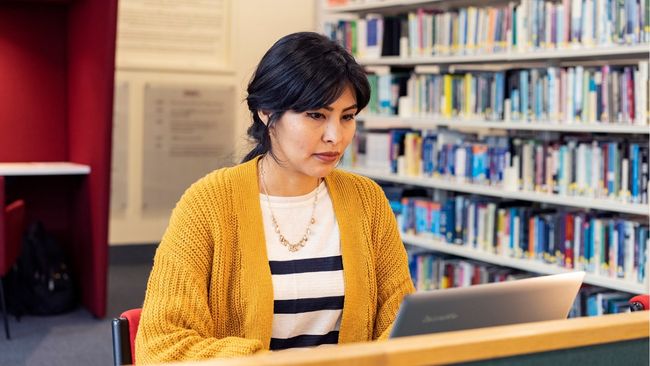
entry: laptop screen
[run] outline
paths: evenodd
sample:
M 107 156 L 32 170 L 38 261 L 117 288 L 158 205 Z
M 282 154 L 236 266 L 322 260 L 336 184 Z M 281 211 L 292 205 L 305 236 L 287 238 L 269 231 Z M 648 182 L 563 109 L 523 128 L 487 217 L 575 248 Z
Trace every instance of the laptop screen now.
M 414 293 L 405 297 L 400 308 L 391 333 L 391 338 L 415 335 L 477 328 L 520 323 L 562 319 L 566 318 L 584 278 L 585 272 L 572 272 L 561 274 L 536 277 L 512 281 L 484 284 L 461 288 L 455 288 Z

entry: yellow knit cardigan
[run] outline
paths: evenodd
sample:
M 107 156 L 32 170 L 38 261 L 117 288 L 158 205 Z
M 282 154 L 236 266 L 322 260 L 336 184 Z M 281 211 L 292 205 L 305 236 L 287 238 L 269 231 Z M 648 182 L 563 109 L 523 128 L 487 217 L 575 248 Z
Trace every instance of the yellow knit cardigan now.
M 167 229 L 156 253 L 153 268 L 149 279 L 135 347 L 137 364 L 247 355 L 268 349 L 271 337 L 274 299 L 271 276 L 266 249 L 259 195 L 257 158 L 240 165 L 215 171 L 195 183 L 187 190 L 174 209 Z M 369 179 L 334 169 L 325 179 L 332 201 L 340 232 L 345 295 L 338 343 L 369 341 L 386 337 L 404 295 L 415 291 L 409 275 L 406 255 L 393 214 L 380 187 Z

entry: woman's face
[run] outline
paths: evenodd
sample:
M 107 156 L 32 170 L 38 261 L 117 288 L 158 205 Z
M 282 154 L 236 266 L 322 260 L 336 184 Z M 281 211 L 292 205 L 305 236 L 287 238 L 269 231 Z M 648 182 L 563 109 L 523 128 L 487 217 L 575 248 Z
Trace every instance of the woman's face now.
M 355 115 L 357 111 L 356 99 L 352 87 L 346 87 L 340 97 L 330 105 L 322 108 L 298 113 L 287 110 L 271 129 L 272 148 L 274 153 L 282 163 L 282 167 L 286 169 L 285 173 L 300 175 L 317 178 L 324 177 L 336 166 L 344 151 L 351 141 L 355 133 L 356 127 Z

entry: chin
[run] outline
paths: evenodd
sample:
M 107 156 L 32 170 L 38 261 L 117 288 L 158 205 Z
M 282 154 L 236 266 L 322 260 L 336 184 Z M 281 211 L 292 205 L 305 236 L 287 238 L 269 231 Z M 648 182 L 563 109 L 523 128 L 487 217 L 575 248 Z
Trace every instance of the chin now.
M 331 165 L 327 165 L 321 166 L 306 173 L 310 176 L 317 178 L 321 178 L 326 176 L 335 168 L 337 164 L 333 164 Z

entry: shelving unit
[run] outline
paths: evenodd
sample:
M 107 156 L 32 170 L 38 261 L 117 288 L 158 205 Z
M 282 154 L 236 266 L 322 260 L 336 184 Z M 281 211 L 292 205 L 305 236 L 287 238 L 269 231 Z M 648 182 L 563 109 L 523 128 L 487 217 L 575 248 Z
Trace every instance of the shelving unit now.
M 402 240 L 406 243 L 430 250 L 480 261 L 501 266 L 523 270 L 543 274 L 558 274 L 573 271 L 573 269 L 562 268 L 555 265 L 543 263 L 538 261 L 520 258 L 507 257 L 502 255 L 486 252 L 462 245 L 452 244 L 439 240 L 423 236 L 401 233 Z M 645 293 L 648 284 L 640 284 L 621 279 L 615 279 L 590 273 L 587 273 L 583 282 L 594 285 L 634 293 Z
M 650 46 L 645 44 L 639 45 L 600 47 L 587 48 L 583 47 L 553 49 L 524 52 L 509 52 L 495 53 L 440 56 L 416 57 L 387 56 L 373 59 L 367 58 L 358 60 L 360 64 L 368 66 L 374 65 L 393 66 L 405 66 L 428 65 L 484 63 L 507 63 L 533 61 L 548 61 L 571 60 L 598 58 L 600 60 L 607 59 L 648 57 L 650 54 Z
M 423 5 L 438 3 L 445 1 L 449 2 L 449 0 L 385 0 L 381 1 L 374 1 L 366 3 L 335 6 L 325 6 L 323 10 L 333 13 L 365 12 L 374 11 L 372 12 L 392 11 L 404 9 L 404 10 Z
M 650 44 L 614 45 L 588 47 L 580 45 L 571 45 L 561 48 L 545 48 L 527 51 L 512 50 L 496 53 L 483 53 L 447 54 L 431 56 L 388 56 L 357 59 L 359 63 L 372 69 L 383 68 L 396 68 L 401 72 L 411 67 L 434 65 L 452 69 L 456 65 L 467 65 L 458 68 L 470 70 L 478 64 L 489 64 L 506 69 L 516 67 L 538 67 L 542 65 L 564 66 L 574 63 L 593 64 L 623 64 L 648 59 L 650 55 Z M 650 135 L 650 126 L 631 124 L 579 123 L 567 124 L 562 121 L 498 121 L 475 118 L 443 118 L 439 116 L 424 116 L 416 115 L 407 117 L 363 114 L 358 117 L 366 130 L 378 130 L 395 128 L 436 129 L 440 127 L 465 130 L 470 129 L 512 131 L 529 131 L 567 133 L 593 133 L 619 135 L 626 139 L 641 135 L 647 139 Z M 559 206 L 640 216 L 646 219 L 650 217 L 650 205 L 629 203 L 613 199 L 558 195 L 539 192 L 506 190 L 500 187 L 469 183 L 465 181 L 443 178 L 403 176 L 386 171 L 361 167 L 342 167 L 347 170 L 376 180 L 412 186 L 547 204 Z M 461 0 L 386 0 L 365 2 L 339 6 L 327 6 L 324 0 L 321 13 L 322 19 L 350 19 L 371 13 L 393 15 L 430 7 L 443 10 L 469 6 L 481 6 L 501 3 L 489 0 L 478 3 Z M 543 274 L 552 274 L 571 270 L 529 259 L 507 257 L 477 250 L 465 246 L 452 244 L 426 237 L 402 233 L 403 242 L 424 248 L 507 267 Z M 607 288 L 635 293 L 647 293 L 649 289 L 648 279 L 644 284 L 592 274 L 588 274 L 584 282 Z
M 458 119 L 447 119 L 434 116 L 428 117 L 410 117 L 406 118 L 397 116 L 361 115 L 357 118 L 363 122 L 366 129 L 410 128 L 417 129 L 429 129 L 444 126 L 452 128 L 482 128 L 508 130 L 546 131 L 565 132 L 596 133 L 623 134 L 637 134 L 650 135 L 650 126 L 634 125 L 594 123 L 572 124 L 567 124 L 559 122 L 495 121 L 482 120 L 478 119 L 474 120 Z
M 401 176 L 372 169 L 356 168 L 344 168 L 352 172 L 369 177 L 375 180 L 428 188 L 432 188 L 465 193 L 543 203 L 587 209 L 592 209 L 637 215 L 650 216 L 650 205 L 627 203 L 609 199 L 574 196 L 566 196 L 537 192 L 515 191 L 509 191 L 498 187 L 468 183 L 458 180 L 437 178 Z

